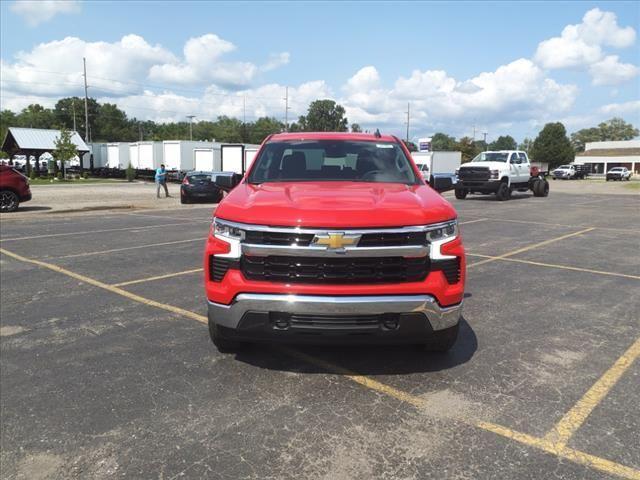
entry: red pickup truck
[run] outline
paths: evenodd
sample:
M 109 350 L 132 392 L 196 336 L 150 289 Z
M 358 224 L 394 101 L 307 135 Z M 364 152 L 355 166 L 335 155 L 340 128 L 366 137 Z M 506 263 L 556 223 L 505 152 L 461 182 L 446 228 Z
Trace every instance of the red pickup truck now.
M 220 351 L 233 351 L 247 342 L 267 340 L 301 343 L 410 343 L 438 351 L 448 351 L 456 341 L 464 291 L 465 257 L 454 207 L 424 181 L 403 143 L 395 137 L 377 134 L 321 133 L 281 133 L 266 138 L 246 176 L 218 176 L 215 183 L 229 192 L 216 209 L 203 257 L 210 337 Z

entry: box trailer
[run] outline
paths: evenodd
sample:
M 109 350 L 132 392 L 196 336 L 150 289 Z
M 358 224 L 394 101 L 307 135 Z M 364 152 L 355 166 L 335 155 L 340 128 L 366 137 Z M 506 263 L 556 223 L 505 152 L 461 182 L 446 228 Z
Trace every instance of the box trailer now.
M 457 180 L 456 171 L 461 166 L 461 152 L 457 151 L 436 151 L 432 152 L 413 152 L 412 156 L 420 171 L 424 180 L 428 182 L 432 187 L 436 188 L 440 191 L 445 191 L 453 187 Z M 449 184 L 449 188 L 444 188 L 443 184 Z
M 194 148 L 194 169 L 198 171 L 221 171 L 221 150 L 219 145 L 211 148 Z
M 127 168 L 129 164 L 129 143 L 111 143 L 107 144 L 107 161 L 106 166 L 111 169 L 119 169 L 123 170 Z
M 135 168 L 139 170 L 153 170 L 159 167 L 162 162 L 163 150 L 163 146 L 162 142 L 142 141 L 144 142 L 139 142 L 131 143 L 129 147 L 131 164 Z
M 246 172 L 251 166 L 259 149 L 259 145 L 245 145 L 244 154 L 244 172 Z
M 172 171 L 185 172 L 195 169 L 195 150 L 202 149 L 214 149 L 216 145 L 214 142 L 182 141 L 163 141 L 163 162 L 167 170 Z
M 93 156 L 93 169 L 99 169 L 103 168 L 107 166 L 107 143 L 92 143 L 88 145 L 90 151 L 83 156 L 83 168 L 87 169 L 91 169 L 91 156 Z

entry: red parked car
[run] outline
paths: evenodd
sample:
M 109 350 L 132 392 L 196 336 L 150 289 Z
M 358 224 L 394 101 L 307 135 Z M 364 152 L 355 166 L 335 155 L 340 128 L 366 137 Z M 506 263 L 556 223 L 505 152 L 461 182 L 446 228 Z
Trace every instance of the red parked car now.
M 29 186 L 29 179 L 9 165 L 0 165 L 0 212 L 11 212 L 16 210 L 21 202 L 25 202 L 31 200 L 32 196 Z
M 267 137 L 245 177 L 219 176 L 215 180 L 222 190 L 232 190 L 217 207 L 204 253 L 205 289 L 208 300 L 209 335 L 220 351 L 232 351 L 245 343 L 259 340 L 320 343 L 414 343 L 439 351 L 449 350 L 456 341 L 463 300 L 465 277 L 465 254 L 458 228 L 456 211 L 448 201 L 426 184 L 403 143 L 395 137 L 377 134 L 321 133 L 283 133 Z

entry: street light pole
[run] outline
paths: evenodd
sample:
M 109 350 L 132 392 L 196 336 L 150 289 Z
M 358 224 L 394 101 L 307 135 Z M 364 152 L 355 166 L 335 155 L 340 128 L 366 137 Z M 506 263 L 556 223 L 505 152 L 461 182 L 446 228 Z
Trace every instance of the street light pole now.
M 193 138 L 193 132 L 192 130 L 193 118 L 197 117 L 194 115 L 187 115 L 186 118 L 189 118 L 190 122 L 189 124 L 190 128 L 190 139 L 192 142 Z

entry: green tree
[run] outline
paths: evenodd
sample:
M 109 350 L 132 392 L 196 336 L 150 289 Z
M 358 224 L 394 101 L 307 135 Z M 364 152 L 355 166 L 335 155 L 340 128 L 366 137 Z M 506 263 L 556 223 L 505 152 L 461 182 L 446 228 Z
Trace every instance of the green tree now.
M 497 140 L 489 144 L 489 150 L 515 150 L 517 147 L 517 143 L 513 137 L 507 135 L 505 136 L 499 136 Z
M 462 155 L 462 162 L 464 163 L 469 161 L 472 159 L 482 151 L 484 150 L 483 145 L 479 145 L 485 142 L 475 142 L 471 137 L 465 136 L 460 139 L 457 143 L 455 149 L 460 151 Z
M 263 117 L 258 119 L 253 123 L 249 125 L 249 136 L 248 143 L 257 144 L 261 144 L 268 135 L 281 132 L 284 128 L 284 124 L 275 118 Z
M 348 120 L 345 116 L 345 108 L 332 100 L 327 99 L 323 100 L 317 100 L 311 103 L 306 116 L 300 116 L 298 121 L 301 131 L 329 131 L 344 132 L 348 131 Z
M 352 123 L 351 126 L 351 132 L 354 133 L 362 133 L 362 129 L 360 125 L 357 123 Z
M 602 141 L 602 131 L 597 127 L 590 128 L 585 128 L 571 134 L 570 139 L 572 146 L 576 152 L 581 152 L 585 150 L 585 144 L 589 142 L 593 142 Z
M 17 116 L 18 126 L 30 128 L 47 129 L 55 128 L 56 124 L 56 120 L 53 111 L 38 104 L 31 104 L 22 110 Z
M 456 138 L 439 132 L 432 135 L 431 148 L 434 151 L 455 151 L 457 148 Z
M 18 122 L 17 115 L 13 112 L 7 109 L 0 111 L 0 141 L 4 141 L 9 127 L 18 126 Z
M 600 123 L 598 127 L 602 133 L 602 139 L 605 141 L 617 141 L 630 140 L 639 135 L 640 131 L 631 124 L 626 122 L 623 119 L 615 117 L 605 122 Z
M 551 169 L 562 164 L 571 163 L 574 159 L 575 153 L 567 136 L 565 127 L 561 122 L 547 123 L 535 139 L 531 153 L 533 158 L 539 162 L 548 162 Z
M 77 97 L 67 97 L 59 100 L 54 107 L 53 111 L 56 121 L 56 128 L 62 126 L 70 130 L 74 128 L 74 110 L 75 112 L 75 119 L 76 129 L 80 135 L 84 138 L 86 129 L 85 122 L 84 99 Z M 89 98 L 87 104 L 90 124 L 92 128 L 93 137 L 100 133 L 94 124 L 99 115 L 100 105 L 95 99 Z
M 529 138 L 524 138 L 523 142 L 519 144 L 518 149 L 522 151 L 524 151 L 529 155 L 531 154 L 531 150 L 533 146 L 533 140 Z
M 63 127 L 60 131 L 60 135 L 56 138 L 55 145 L 56 149 L 52 153 L 55 160 L 60 162 L 60 167 L 64 178 L 65 167 L 65 163 L 77 156 L 77 152 L 76 145 L 71 141 L 72 133 Z

